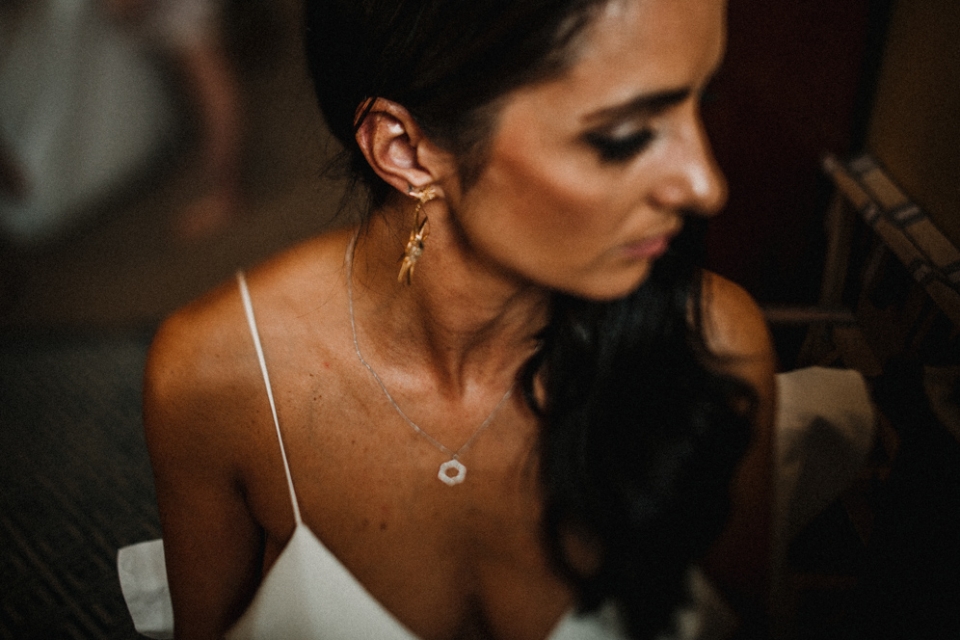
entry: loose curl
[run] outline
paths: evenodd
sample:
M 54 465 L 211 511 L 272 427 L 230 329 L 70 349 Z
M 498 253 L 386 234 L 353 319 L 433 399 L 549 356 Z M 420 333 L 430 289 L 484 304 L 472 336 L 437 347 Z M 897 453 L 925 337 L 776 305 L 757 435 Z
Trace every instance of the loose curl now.
M 757 398 L 748 384 L 719 372 L 721 363 L 704 344 L 701 319 L 701 273 L 692 263 L 687 230 L 655 265 L 643 286 L 621 300 L 599 303 L 555 293 L 541 348 L 523 367 L 520 375 L 528 405 L 540 416 L 539 458 L 540 478 L 545 496 L 544 539 L 558 570 L 576 587 L 582 609 L 591 610 L 608 599 L 617 603 L 634 638 L 650 638 L 669 628 L 671 613 L 686 599 L 686 571 L 700 559 L 725 522 L 731 477 L 747 446 Z M 500 99 L 515 88 L 555 77 L 575 62 L 578 40 L 595 12 L 610 0 L 308 0 L 306 4 L 306 52 L 321 110 L 356 178 L 369 186 L 373 207 L 383 203 L 390 189 L 373 171 L 356 146 L 357 109 L 370 98 L 381 97 L 404 105 L 431 139 L 457 156 L 465 190 L 483 168 L 486 146 L 494 132 Z M 599 552 L 599 565 L 586 571 L 570 559 L 565 540 L 571 531 L 587 538 Z M 534 380 L 543 382 L 544 401 L 535 399 Z
M 542 426 L 539 443 L 541 480 L 546 494 L 544 528 L 547 544 L 558 567 L 578 589 L 582 608 L 590 611 L 609 598 L 616 601 L 634 638 L 651 638 L 669 628 L 672 612 L 687 599 L 687 575 L 722 529 L 728 514 L 730 481 L 749 443 L 757 399 L 750 385 L 720 372 L 721 362 L 704 344 L 701 319 L 701 272 L 690 259 L 690 249 L 679 237 L 673 249 L 657 261 L 647 281 L 624 299 L 601 304 L 557 294 L 549 324 L 543 332 L 543 348 L 521 371 L 527 401 L 540 414 Z M 571 532 L 585 536 L 600 552 L 599 566 L 586 571 L 570 561 L 564 541 Z M 533 383 L 539 375 L 545 387 L 544 402 L 536 402 Z

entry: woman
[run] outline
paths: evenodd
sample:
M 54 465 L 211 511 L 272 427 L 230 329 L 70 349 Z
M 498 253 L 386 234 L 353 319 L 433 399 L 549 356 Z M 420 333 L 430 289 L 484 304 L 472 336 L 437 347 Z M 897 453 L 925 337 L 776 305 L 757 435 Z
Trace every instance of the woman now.
M 514 638 L 617 637 L 619 623 L 635 638 L 670 630 L 672 613 L 685 600 L 688 568 L 698 562 L 748 621 L 761 606 L 767 537 L 772 361 L 766 330 L 755 305 L 739 287 L 687 266 L 676 246 L 684 223 L 719 211 L 726 192 L 699 122 L 698 101 L 723 56 L 724 0 L 374 2 L 328 0 L 307 3 L 307 50 L 322 111 L 372 197 L 364 224 L 325 235 L 289 251 L 170 318 L 156 337 L 147 371 L 145 419 L 161 514 L 178 639 L 218 637 L 233 626 L 232 637 Z M 581 618 L 570 613 L 578 607 L 601 614 Z

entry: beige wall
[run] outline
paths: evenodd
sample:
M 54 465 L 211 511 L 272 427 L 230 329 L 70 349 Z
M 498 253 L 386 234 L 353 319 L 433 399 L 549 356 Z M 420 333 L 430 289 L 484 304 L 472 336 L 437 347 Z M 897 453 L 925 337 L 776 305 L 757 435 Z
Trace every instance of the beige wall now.
M 914 201 L 928 211 L 937 226 L 956 244 L 960 245 L 960 0 L 899 0 L 893 12 L 867 145 Z

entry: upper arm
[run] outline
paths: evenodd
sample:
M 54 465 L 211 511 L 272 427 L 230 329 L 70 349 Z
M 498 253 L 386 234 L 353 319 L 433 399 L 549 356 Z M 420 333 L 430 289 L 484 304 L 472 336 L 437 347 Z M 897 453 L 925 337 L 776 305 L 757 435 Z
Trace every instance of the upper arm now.
M 725 372 L 746 382 L 754 389 L 758 402 L 750 446 L 734 478 L 731 496 L 731 513 L 724 531 L 714 545 L 706 561 L 706 569 L 724 590 L 735 606 L 749 615 L 748 609 L 765 608 L 768 595 L 772 513 L 773 507 L 773 422 L 775 398 L 775 358 L 768 328 L 759 307 L 742 288 L 714 274 L 705 274 L 703 292 L 703 327 L 708 346 L 719 357 Z
M 183 312 L 165 323 L 155 338 L 148 360 L 144 389 L 144 427 L 153 470 L 163 533 L 169 587 L 174 609 L 177 638 L 221 637 L 230 623 L 242 612 L 258 583 L 262 543 L 260 529 L 247 508 L 241 484 L 240 432 L 236 413 L 237 389 L 230 372 L 235 355 L 230 353 L 229 341 L 219 341 L 204 331 L 205 319 Z

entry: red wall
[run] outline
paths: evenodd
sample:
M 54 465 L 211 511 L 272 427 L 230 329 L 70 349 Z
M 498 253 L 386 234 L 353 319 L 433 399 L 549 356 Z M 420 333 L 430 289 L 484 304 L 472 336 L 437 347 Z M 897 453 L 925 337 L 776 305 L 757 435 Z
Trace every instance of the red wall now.
M 819 176 L 819 158 L 826 149 L 843 155 L 850 152 L 869 29 L 870 0 L 730 0 L 727 61 L 716 82 L 716 96 L 704 106 L 705 118 L 719 163 L 727 175 L 732 193 L 726 211 L 712 223 L 708 239 L 708 267 L 745 285 L 762 302 L 813 302 L 819 285 L 824 185 Z

